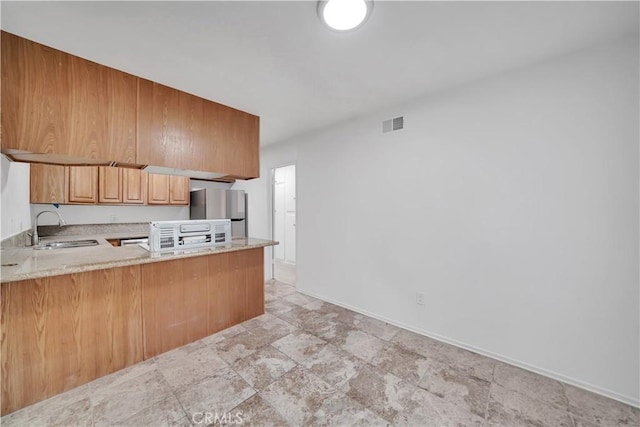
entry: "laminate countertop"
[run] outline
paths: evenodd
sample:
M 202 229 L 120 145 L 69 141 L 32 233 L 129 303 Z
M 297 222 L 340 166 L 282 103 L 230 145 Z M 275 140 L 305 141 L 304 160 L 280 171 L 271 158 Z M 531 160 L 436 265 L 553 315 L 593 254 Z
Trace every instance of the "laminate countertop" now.
M 68 241 L 94 239 L 98 241 L 98 245 L 85 247 L 43 250 L 35 250 L 31 247 L 8 247 L 0 249 L 0 283 L 10 282 L 83 272 L 118 267 L 149 263 L 251 249 L 277 245 L 276 241 L 251 238 L 234 239 L 230 245 L 157 254 L 153 254 L 137 245 L 114 247 L 106 240 L 121 237 L 110 234 L 105 236 L 87 235 L 80 235 L 51 238 L 42 238 L 41 243 L 56 241 Z M 130 237 L 132 233 L 124 233 L 122 237 Z

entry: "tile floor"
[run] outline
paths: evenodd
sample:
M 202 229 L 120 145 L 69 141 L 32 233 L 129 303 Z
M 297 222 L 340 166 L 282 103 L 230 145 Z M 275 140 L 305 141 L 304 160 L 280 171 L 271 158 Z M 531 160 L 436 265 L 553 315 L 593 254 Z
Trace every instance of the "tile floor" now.
M 275 279 L 286 284 L 295 285 L 296 283 L 296 264 L 287 263 L 279 260 L 275 260 L 274 265 L 274 275 Z
M 54 425 L 137 426 L 233 424 L 264 426 L 336 425 L 461 426 L 639 426 L 639 410 L 617 402 L 425 337 L 298 293 L 294 287 L 275 281 L 266 283 L 267 314 L 8 415 L 1 419 L 2 426 L 25 426 Z

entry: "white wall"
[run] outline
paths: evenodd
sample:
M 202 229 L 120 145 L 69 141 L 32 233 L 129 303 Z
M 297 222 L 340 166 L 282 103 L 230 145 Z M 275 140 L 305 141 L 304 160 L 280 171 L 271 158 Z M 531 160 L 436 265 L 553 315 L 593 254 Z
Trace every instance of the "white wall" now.
M 355 309 L 636 405 L 639 401 L 640 320 L 639 307 L 639 130 L 638 37 L 584 51 L 462 87 L 264 150 L 262 156 L 262 178 L 245 184 L 252 192 L 251 219 L 257 237 L 269 237 L 269 188 L 265 169 L 290 162 L 297 162 L 298 208 L 298 289 Z M 382 135 L 381 121 L 404 114 L 405 130 Z M 426 306 L 416 306 L 416 291 L 426 294 Z
M 29 165 L 24 163 L 12 162 L 8 160 L 5 156 L 0 155 L 1 161 L 0 172 L 1 178 L 0 213 L 1 211 L 0 230 L 0 241 L 31 228 L 30 220 L 29 199 Z

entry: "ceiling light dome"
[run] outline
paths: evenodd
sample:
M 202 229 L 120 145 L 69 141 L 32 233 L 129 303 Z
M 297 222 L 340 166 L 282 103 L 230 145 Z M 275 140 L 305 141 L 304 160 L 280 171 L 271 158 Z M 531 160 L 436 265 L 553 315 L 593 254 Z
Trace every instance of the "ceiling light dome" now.
M 372 0 L 327 0 L 318 2 L 318 15 L 323 22 L 332 29 L 339 31 L 345 31 L 352 30 L 356 28 L 366 21 L 371 12 L 373 5 Z

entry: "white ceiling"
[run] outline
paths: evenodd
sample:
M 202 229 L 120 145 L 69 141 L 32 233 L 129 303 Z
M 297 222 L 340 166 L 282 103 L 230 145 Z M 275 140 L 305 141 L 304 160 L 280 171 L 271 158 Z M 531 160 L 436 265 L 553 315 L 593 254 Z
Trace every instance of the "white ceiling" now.
M 322 26 L 317 18 L 315 1 L 255 2 L 233 1 L 192 2 L 1 2 L 1 29 L 86 58 L 140 76 L 261 116 L 261 137 L 263 145 L 281 141 L 297 135 L 467 82 L 580 49 L 596 43 L 638 33 L 639 2 L 423 2 L 376 1 L 372 15 L 364 26 L 348 34 L 332 32 Z

